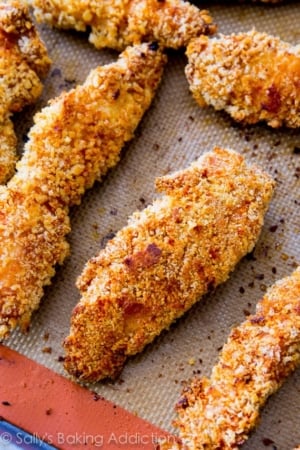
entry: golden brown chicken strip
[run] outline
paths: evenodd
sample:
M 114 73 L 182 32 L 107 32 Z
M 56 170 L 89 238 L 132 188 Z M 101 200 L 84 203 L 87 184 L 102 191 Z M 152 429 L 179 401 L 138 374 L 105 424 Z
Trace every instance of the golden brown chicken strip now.
M 13 173 L 16 161 L 16 138 L 10 118 L 13 113 L 19 111 L 25 106 L 34 102 L 42 92 L 42 85 L 40 79 L 46 75 L 50 66 L 50 60 L 47 54 L 47 50 L 40 38 L 31 20 L 27 7 L 16 1 L 2 1 L 0 4 L 0 75 L 1 79 L 0 94 L 0 183 L 5 182 Z
M 90 41 L 98 48 L 108 47 L 118 50 L 122 50 L 128 45 L 134 44 L 145 41 L 158 41 L 162 46 L 176 48 L 186 46 L 191 38 L 204 34 L 212 34 L 216 30 L 208 11 L 200 10 L 195 6 L 183 0 L 106 0 L 99 2 L 94 2 L 90 0 L 26 0 L 33 6 L 35 15 L 38 21 L 47 23 L 56 27 L 81 31 L 91 30 Z
M 83 85 L 61 95 L 35 116 L 35 124 L 30 131 L 24 154 L 17 166 L 17 173 L 0 192 L 0 338 L 6 337 L 11 329 L 19 325 L 26 330 L 32 313 L 38 306 L 43 293 L 43 287 L 50 282 L 55 270 L 55 265 L 63 261 L 68 252 L 68 246 L 65 236 L 70 231 L 68 214 L 70 205 L 78 204 L 84 191 L 118 162 L 123 144 L 132 138 L 135 129 L 150 104 L 161 78 L 166 57 L 155 45 L 142 44 L 127 49 L 116 62 L 93 70 Z
M 238 261 L 248 252 L 252 250 L 261 230 L 264 215 L 273 191 L 273 181 L 258 168 L 247 166 L 242 156 L 232 151 L 218 148 L 206 154 L 188 168 L 172 175 L 156 180 L 156 186 L 164 195 L 143 211 L 134 214 L 126 227 L 120 230 L 117 234 L 97 256 L 88 262 L 78 282 L 82 297 L 72 316 L 70 335 L 64 341 L 66 353 L 65 368 L 77 378 L 93 381 L 108 377 L 112 378 L 119 374 L 127 357 L 140 351 L 175 320 L 182 315 L 204 294 L 226 280 Z
M 218 110 L 225 110 L 236 121 L 251 124 L 261 121 L 265 121 L 272 127 L 279 127 L 283 125 L 294 128 L 300 126 L 300 46 L 293 46 L 269 35 L 252 30 L 251 32 L 209 39 L 204 36 L 193 40 L 186 49 L 189 62 L 186 68 L 186 74 L 192 94 L 200 106 L 211 105 Z
M 300 364 L 300 267 L 289 276 L 275 283 L 267 292 L 263 298 L 257 305 L 255 314 L 251 315 L 239 326 L 232 330 L 228 339 L 221 352 L 218 363 L 214 366 L 210 379 L 204 378 L 195 378 L 188 387 L 184 389 L 183 394 L 177 406 L 178 418 L 175 424 L 178 427 L 183 444 L 161 445 L 161 449 L 215 450 L 220 449 L 228 450 L 237 449 L 246 441 L 249 433 L 255 426 L 259 418 L 260 411 L 270 395 L 277 391 L 285 380 Z

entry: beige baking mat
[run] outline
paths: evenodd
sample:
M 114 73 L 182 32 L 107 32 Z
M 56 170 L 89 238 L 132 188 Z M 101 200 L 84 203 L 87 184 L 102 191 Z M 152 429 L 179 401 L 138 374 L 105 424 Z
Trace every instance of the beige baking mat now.
M 243 128 L 234 124 L 227 115 L 209 108 L 201 110 L 190 95 L 184 73 L 186 61 L 184 54 L 172 52 L 163 81 L 151 108 L 145 116 L 133 140 L 124 150 L 121 162 L 106 178 L 102 184 L 98 184 L 84 196 L 81 206 L 72 209 L 71 255 L 53 280 L 52 286 L 47 289 L 39 311 L 34 316 L 30 332 L 26 336 L 16 331 L 7 342 L 10 347 L 63 375 L 61 342 L 68 333 L 70 314 L 79 297 L 74 284 L 86 261 L 97 253 L 111 235 L 125 225 L 129 214 L 149 203 L 155 196 L 153 185 L 155 177 L 186 166 L 202 153 L 218 145 L 232 148 L 242 153 L 248 161 L 260 164 L 277 179 L 276 193 L 266 218 L 264 229 L 253 256 L 242 261 L 227 283 L 208 296 L 138 356 L 128 362 L 119 380 L 113 383 L 100 383 L 89 387 L 127 409 L 163 428 L 172 431 L 171 422 L 174 417 L 174 406 L 180 394 L 182 382 L 195 374 L 208 375 L 222 345 L 227 338 L 230 328 L 244 320 L 246 314 L 252 311 L 268 285 L 291 272 L 300 260 L 299 212 L 300 196 L 300 131 L 281 130 L 277 132 L 262 125 Z M 114 60 L 118 55 L 111 51 L 97 51 L 89 45 L 85 35 L 50 30 L 42 25 L 40 29 L 54 62 L 45 84 L 44 93 L 35 110 L 43 106 L 49 98 L 82 82 L 91 68 Z M 246 31 L 253 27 L 279 36 L 283 39 L 295 43 L 300 42 L 300 2 L 286 2 L 279 6 L 263 6 L 256 4 L 220 1 L 200 4 L 210 9 L 222 33 Z M 291 377 L 278 394 L 274 395 L 265 407 L 260 425 L 243 448 L 248 450 L 273 449 L 288 450 L 300 442 L 300 370 Z M 32 119 L 33 109 L 28 109 L 15 119 L 20 139 L 20 152 Z

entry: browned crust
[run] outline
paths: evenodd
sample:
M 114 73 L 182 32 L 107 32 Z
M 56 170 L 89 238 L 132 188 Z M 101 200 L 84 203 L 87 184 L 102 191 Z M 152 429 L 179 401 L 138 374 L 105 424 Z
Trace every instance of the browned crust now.
M 68 253 L 68 245 L 64 236 L 70 231 L 68 214 L 70 205 L 78 204 L 84 191 L 118 162 L 123 144 L 132 138 L 135 129 L 151 102 L 161 78 L 166 58 L 158 48 L 145 44 L 129 48 L 120 56 L 117 62 L 93 70 L 83 85 L 79 86 L 68 93 L 64 93 L 35 116 L 35 124 L 30 131 L 24 154 L 17 166 L 17 173 L 0 192 L 0 338 L 6 337 L 17 324 L 26 330 L 32 313 L 38 306 L 43 293 L 43 286 L 49 284 L 57 263 L 61 264 Z
M 273 128 L 284 126 L 295 128 L 300 126 L 300 48 L 286 43 L 275 37 L 253 30 L 249 32 L 209 39 L 204 36 L 193 40 L 186 49 L 189 62 L 186 68 L 186 74 L 192 94 L 200 106 L 211 105 L 218 110 L 225 110 L 235 121 L 251 124 L 264 121 Z
M 16 161 L 16 139 L 10 118 L 13 113 L 19 111 L 27 105 L 35 102 L 42 90 L 42 84 L 40 79 L 46 75 L 50 66 L 50 60 L 47 54 L 47 50 L 40 38 L 31 20 L 27 7 L 17 1 L 0 2 L 0 73 L 1 77 L 0 98 L 0 183 L 5 182 L 13 173 Z
M 204 449 L 238 449 L 245 441 L 258 420 L 260 411 L 269 396 L 276 392 L 289 375 L 300 365 L 300 267 L 292 275 L 277 282 L 269 289 L 261 301 L 257 304 L 256 313 L 250 316 L 239 326 L 232 330 L 228 339 L 221 352 L 218 363 L 214 366 L 210 379 L 204 378 L 200 379 L 196 378 L 184 390 L 181 398 L 177 405 L 178 418 L 175 424 L 178 428 L 183 442 L 186 448 L 199 450 Z M 162 449 L 185 448 L 180 446 L 161 446 Z
M 65 368 L 77 378 L 93 381 L 118 375 L 127 357 L 138 353 L 161 332 L 186 311 L 205 293 L 227 279 L 237 263 L 246 253 L 252 250 L 262 227 L 264 214 L 273 191 L 273 181 L 258 168 L 247 166 L 242 156 L 232 151 L 217 148 L 212 152 L 207 153 L 187 169 L 156 180 L 156 188 L 165 194 L 142 212 L 134 214 L 126 227 L 119 231 L 100 254 L 88 262 L 77 283 L 83 297 L 73 311 L 70 334 L 64 342 L 66 353 Z
M 125 0 L 121 1 L 111 0 L 106 0 L 99 2 L 89 2 L 81 0 L 27 0 L 33 6 L 36 19 L 56 27 L 85 31 L 89 28 L 91 29 L 90 40 L 97 48 L 109 47 L 119 50 L 123 49 L 128 45 L 144 42 L 158 41 L 162 46 L 176 48 L 186 46 L 191 38 L 204 34 L 212 34 L 217 30 L 208 11 L 202 10 L 186 1 L 180 0 Z

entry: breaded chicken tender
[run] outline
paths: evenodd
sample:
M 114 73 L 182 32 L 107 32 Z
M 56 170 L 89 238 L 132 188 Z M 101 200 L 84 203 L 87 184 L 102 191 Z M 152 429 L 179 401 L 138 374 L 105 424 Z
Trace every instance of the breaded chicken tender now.
M 252 124 L 262 121 L 275 128 L 282 126 L 295 128 L 300 126 L 300 46 L 293 46 L 267 34 L 253 30 L 247 33 L 236 34 L 209 39 L 204 36 L 191 41 L 187 49 L 188 63 L 186 70 L 186 74 L 192 94 L 200 106 L 211 105 L 217 110 L 225 110 L 234 120 L 247 124 Z
M 50 62 L 45 45 L 41 40 L 31 20 L 27 7 L 16 1 L 2 1 L 0 4 L 0 75 L 1 79 L 0 92 L 0 183 L 4 182 L 13 174 L 16 161 L 16 148 L 17 142 L 11 119 L 12 114 L 19 111 L 25 106 L 35 102 L 41 93 L 42 89 L 42 84 L 40 79 L 46 75 L 50 66 Z
M 149 41 L 158 41 L 161 46 L 170 47 L 175 49 L 186 46 L 191 38 L 204 34 L 213 34 L 216 30 L 208 11 L 200 10 L 195 6 L 183 0 L 106 0 L 99 2 L 94 2 L 90 0 L 26 0 L 34 9 L 34 14 L 38 21 L 47 23 L 52 26 L 67 29 L 75 29 L 79 31 L 90 29 L 90 42 L 98 48 L 107 47 L 118 50 L 122 50 L 128 45 Z
M 246 441 L 249 433 L 255 426 L 259 418 L 260 411 L 269 396 L 276 392 L 287 378 L 300 364 L 300 268 L 297 268 L 291 275 L 277 282 L 268 290 L 263 298 L 257 305 L 255 314 L 251 315 L 239 326 L 232 330 L 228 339 L 221 352 L 218 363 L 213 367 L 211 378 L 195 378 L 188 387 L 184 389 L 182 396 L 177 405 L 178 418 L 175 424 L 179 429 L 182 444 L 162 444 L 160 448 L 165 449 L 213 450 L 220 449 L 228 450 L 237 449 Z
M 17 172 L 7 185 L 0 190 L 0 338 L 6 337 L 12 329 L 18 325 L 23 329 L 27 328 L 33 311 L 38 307 L 45 285 L 49 284 L 57 263 L 61 264 L 68 253 L 68 246 L 66 236 L 70 229 L 68 213 L 70 206 L 80 203 L 81 195 L 118 162 L 123 144 L 130 140 L 144 113 L 150 105 L 161 78 L 166 57 L 155 45 L 144 44 L 128 48 L 116 62 L 93 70 L 83 85 L 61 95 L 35 116 L 35 124 L 30 131 L 24 154 L 17 166 Z
M 77 283 L 82 297 L 72 314 L 70 335 L 63 341 L 66 353 L 65 367 L 72 375 L 83 380 L 96 381 L 107 377 L 114 378 L 120 373 L 127 357 L 139 352 L 175 320 L 181 316 L 203 295 L 227 279 L 230 273 L 241 258 L 254 247 L 263 223 L 263 218 L 273 191 L 273 182 L 269 176 L 256 167 L 248 167 L 242 156 L 233 151 L 217 148 L 203 156 L 188 168 L 171 175 L 156 179 L 157 190 L 165 194 L 144 210 L 133 215 L 127 226 L 118 233 L 97 256 L 89 261 Z

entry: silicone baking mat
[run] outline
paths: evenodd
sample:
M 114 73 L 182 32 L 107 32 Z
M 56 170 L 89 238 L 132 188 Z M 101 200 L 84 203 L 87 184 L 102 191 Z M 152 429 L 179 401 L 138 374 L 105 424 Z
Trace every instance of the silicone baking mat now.
M 232 326 L 239 324 L 254 308 L 268 286 L 284 276 L 290 274 L 300 261 L 299 215 L 300 193 L 300 131 L 286 129 L 274 130 L 262 125 L 243 127 L 234 123 L 225 113 L 215 111 L 211 108 L 200 109 L 191 96 L 184 73 L 186 58 L 183 52 L 170 52 L 163 80 L 151 107 L 144 117 L 133 140 L 124 149 L 120 163 L 104 180 L 86 193 L 80 206 L 72 209 L 71 215 L 72 231 L 69 237 L 71 255 L 58 270 L 50 287 L 46 289 L 39 311 L 34 315 L 29 333 L 24 335 L 17 331 L 5 342 L 9 347 L 36 361 L 57 373 L 67 377 L 61 362 L 63 354 L 61 342 L 68 333 L 71 311 L 80 298 L 74 283 L 87 260 L 98 253 L 112 235 L 127 223 L 127 218 L 133 211 L 144 208 L 155 196 L 154 177 L 185 167 L 203 153 L 210 150 L 216 145 L 234 149 L 244 155 L 249 162 L 259 164 L 277 180 L 276 192 L 267 214 L 263 231 L 253 254 L 242 261 L 231 276 L 228 282 L 206 297 L 143 352 L 129 361 L 119 379 L 114 382 L 98 383 L 87 387 L 107 399 L 161 428 L 173 432 L 174 406 L 180 395 L 183 381 L 195 375 L 209 375 Z M 20 113 L 15 119 L 20 145 L 20 152 L 32 120 L 32 115 L 56 95 L 84 81 L 90 69 L 117 59 L 117 53 L 109 50 L 96 50 L 88 43 L 86 34 L 53 30 L 41 25 L 40 30 L 54 63 L 45 82 L 44 93 L 36 106 Z M 201 2 L 201 7 L 209 8 L 221 33 L 247 31 L 253 28 L 270 33 L 292 43 L 300 43 L 300 3 L 285 1 L 280 5 L 263 5 L 250 2 Z M 273 449 L 288 450 L 300 443 L 300 371 L 292 375 L 279 392 L 270 399 L 263 411 L 261 422 L 242 449 L 248 450 Z

